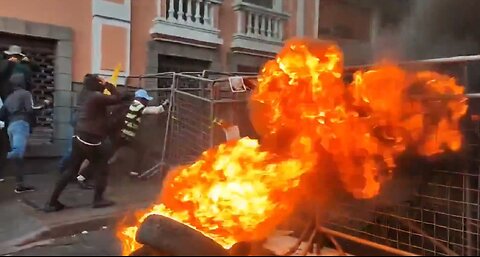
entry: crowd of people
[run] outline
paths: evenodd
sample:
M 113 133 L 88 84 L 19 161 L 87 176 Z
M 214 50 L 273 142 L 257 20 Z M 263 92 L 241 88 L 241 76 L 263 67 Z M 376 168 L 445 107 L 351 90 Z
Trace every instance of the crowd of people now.
M 78 95 L 76 110 L 72 119 L 74 130 L 70 148 L 66 151 L 60 163 L 60 175 L 44 208 L 44 212 L 55 212 L 64 209 L 65 205 L 59 201 L 59 197 L 68 184 L 73 181 L 79 184 L 82 189 L 94 189 L 93 208 L 100 208 L 110 206 L 115 203 L 103 197 L 107 186 L 109 166 L 117 157 L 116 151 L 123 147 L 138 148 L 136 137 L 143 115 L 151 114 L 156 115 L 165 112 L 169 102 L 165 100 L 160 106 L 147 106 L 153 98 L 144 89 L 137 90 L 134 95 L 130 95 L 127 90 L 122 91 L 96 74 L 85 74 L 82 90 Z M 32 127 L 34 123 L 37 110 L 47 107 L 52 102 L 45 100 L 38 104 L 34 103 L 30 87 L 32 74 L 37 67 L 30 61 L 19 46 L 11 46 L 5 53 L 5 57 L 0 64 L 0 182 L 4 181 L 3 172 L 7 161 L 12 163 L 15 168 L 16 182 L 15 193 L 34 192 L 35 188 L 24 183 L 24 157 Z M 135 176 L 140 175 L 138 169 L 131 168 L 130 175 Z M 143 156 L 141 152 L 136 151 L 137 164 Z M 89 180 L 94 180 L 95 184 L 91 185 Z M 107 89 L 110 94 L 104 94 Z

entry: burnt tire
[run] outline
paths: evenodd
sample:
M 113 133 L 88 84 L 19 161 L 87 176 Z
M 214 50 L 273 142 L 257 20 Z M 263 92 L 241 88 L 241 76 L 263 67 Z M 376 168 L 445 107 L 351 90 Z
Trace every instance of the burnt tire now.
M 227 250 L 210 238 L 205 236 L 197 230 L 193 229 L 186 225 L 161 215 L 151 215 L 144 221 L 140 227 L 136 237 L 138 242 L 144 245 L 148 246 L 161 252 L 169 253 L 174 256 L 225 256 L 229 255 Z

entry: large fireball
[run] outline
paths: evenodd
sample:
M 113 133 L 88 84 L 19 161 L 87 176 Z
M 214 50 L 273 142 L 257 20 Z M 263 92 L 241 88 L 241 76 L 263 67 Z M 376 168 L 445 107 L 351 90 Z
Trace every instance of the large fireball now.
M 462 139 L 459 129 L 459 121 L 466 112 L 467 105 L 463 87 L 453 78 L 433 72 L 408 72 L 392 64 L 384 64 L 367 71 L 355 72 L 353 82 L 346 84 L 343 77 L 343 56 L 338 46 L 329 42 L 318 42 L 294 39 L 288 42 L 275 59 L 266 63 L 258 79 L 258 86 L 251 95 L 250 106 L 252 123 L 261 137 L 260 142 L 254 139 L 246 138 L 226 143 L 206 151 L 194 164 L 171 171 L 157 204 L 138 214 L 138 223 L 130 227 L 122 226 L 117 234 L 124 245 L 124 254 L 128 254 L 140 246 L 135 241 L 135 234 L 142 221 L 151 214 L 160 214 L 172 218 L 198 230 L 227 248 L 240 241 L 250 241 L 264 238 L 292 212 L 302 193 L 321 194 L 329 187 L 310 189 L 319 185 L 328 185 L 329 181 L 310 181 L 314 178 L 326 180 L 337 178 L 344 190 L 361 199 L 372 198 L 379 194 L 383 180 L 388 178 L 395 167 L 395 158 L 408 149 L 416 151 L 419 155 L 430 156 L 449 150 L 455 151 L 461 149 Z M 313 200 L 318 195 L 306 195 Z

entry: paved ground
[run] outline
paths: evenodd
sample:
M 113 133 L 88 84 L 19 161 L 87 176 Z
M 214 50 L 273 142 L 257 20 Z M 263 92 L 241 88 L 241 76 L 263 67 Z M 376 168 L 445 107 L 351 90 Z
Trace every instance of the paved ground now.
M 33 240 L 41 240 L 51 237 L 60 237 L 79 233 L 84 230 L 94 230 L 104 226 L 113 227 L 118 220 L 138 209 L 145 208 L 155 200 L 161 189 L 161 182 L 157 179 L 153 178 L 147 181 L 134 180 L 118 174 L 111 174 L 111 180 L 106 195 L 118 203 L 114 207 L 102 209 L 92 209 L 90 205 L 94 192 L 81 190 L 75 185 L 70 185 L 62 196 L 61 201 L 69 206 L 70 208 L 58 213 L 45 214 L 39 210 L 44 204 L 56 178 L 57 174 L 53 173 L 28 175 L 26 180 L 39 189 L 35 192 L 19 195 L 13 194 L 14 179 L 10 178 L 4 183 L 0 183 L 0 240 L 0 255 L 11 253 L 22 249 L 20 246 Z
M 115 238 L 114 231 L 110 229 L 105 230 L 91 231 L 86 234 L 77 234 L 52 240 L 43 245 L 34 247 L 12 254 L 12 256 L 98 256 L 117 256 L 121 254 L 121 247 L 119 242 Z

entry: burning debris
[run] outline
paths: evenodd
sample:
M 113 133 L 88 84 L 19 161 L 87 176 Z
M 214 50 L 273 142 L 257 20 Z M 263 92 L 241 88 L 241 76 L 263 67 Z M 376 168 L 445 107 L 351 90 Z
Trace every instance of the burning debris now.
M 379 194 L 383 182 L 389 178 L 395 167 L 395 158 L 408 149 L 424 156 L 433 156 L 448 150 L 455 151 L 461 149 L 462 139 L 459 129 L 459 120 L 466 113 L 467 105 L 463 87 L 453 78 L 433 72 L 408 72 L 392 64 L 382 64 L 368 71 L 357 71 L 351 84 L 345 84 L 343 77 L 343 57 L 340 49 L 334 43 L 302 40 L 290 40 L 274 60 L 267 63 L 258 78 L 258 85 L 251 96 L 250 105 L 252 123 L 260 136 L 259 140 L 248 138 L 230 141 L 204 152 L 196 162 L 189 166 L 180 167 L 172 171 L 167 178 L 158 204 L 137 214 L 137 223 L 133 226 L 122 226 L 117 233 L 123 244 L 123 254 L 127 255 L 140 248 L 143 244 L 160 252 L 176 255 L 185 254 L 167 242 L 178 235 L 168 229 L 179 225 L 183 225 L 182 233 L 190 233 L 210 247 L 208 254 L 221 253 L 216 244 L 228 249 L 237 243 L 264 240 L 283 222 L 288 218 L 302 198 L 311 199 L 321 209 L 340 188 L 359 199 L 369 199 Z M 150 231 L 155 237 L 146 238 L 143 231 Z M 160 233 L 167 239 L 159 239 Z

